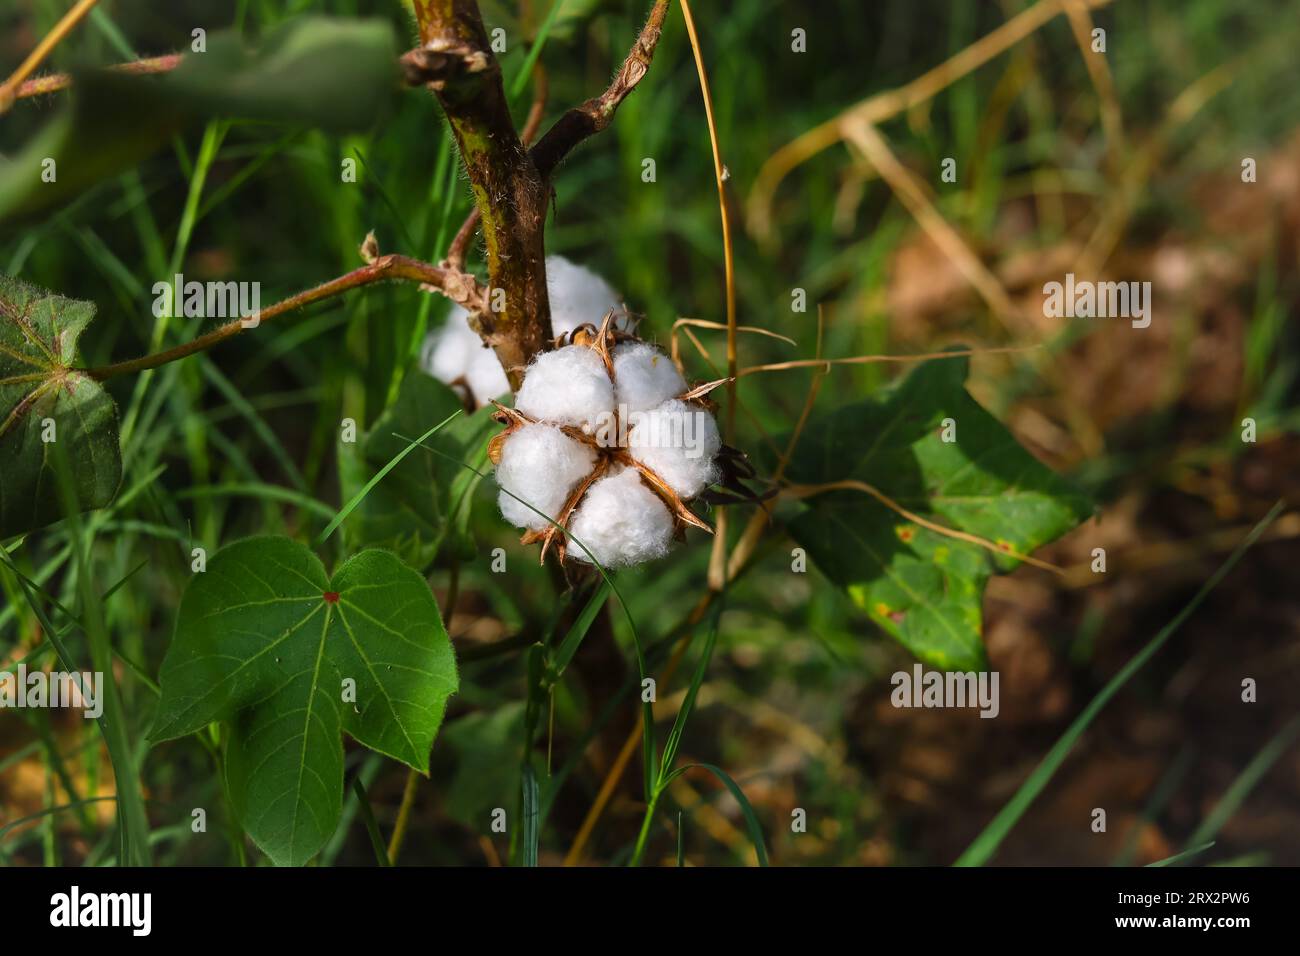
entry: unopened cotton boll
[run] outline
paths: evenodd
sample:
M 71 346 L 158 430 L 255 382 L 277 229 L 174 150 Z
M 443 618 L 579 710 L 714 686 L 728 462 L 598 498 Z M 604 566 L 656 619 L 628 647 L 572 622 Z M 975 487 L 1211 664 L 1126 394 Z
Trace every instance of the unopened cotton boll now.
M 673 519 L 668 509 L 655 493 L 646 486 L 635 469 L 625 468 L 599 479 L 590 487 L 569 524 L 570 540 L 568 546 L 569 555 L 590 564 L 592 556 L 604 567 L 610 568 L 637 564 L 663 556 L 669 551 L 673 534 Z
M 591 431 L 614 410 L 614 394 L 613 385 L 601 357 L 591 348 L 575 345 L 540 354 L 526 370 L 523 383 L 517 395 L 516 408 L 530 418 L 557 424 L 578 426 Z
M 499 506 L 505 519 L 517 527 L 539 530 L 551 526 L 547 518 L 556 519 L 576 485 L 592 472 L 597 456 L 589 446 L 570 438 L 558 429 L 547 425 L 533 424 L 519 429 L 504 442 L 500 460 L 496 467 L 496 480 L 502 491 L 499 497 Z
M 721 447 L 720 434 L 714 417 L 703 408 L 672 398 L 649 412 L 640 412 L 629 416 L 628 446 L 631 454 L 665 481 L 672 490 L 685 499 L 691 499 L 719 479 L 720 471 L 715 459 Z
M 685 381 L 669 357 L 659 349 L 647 343 L 637 342 L 618 345 L 612 353 L 616 391 L 616 404 L 629 411 L 643 411 L 653 409 L 665 402 L 682 394 L 687 390 Z

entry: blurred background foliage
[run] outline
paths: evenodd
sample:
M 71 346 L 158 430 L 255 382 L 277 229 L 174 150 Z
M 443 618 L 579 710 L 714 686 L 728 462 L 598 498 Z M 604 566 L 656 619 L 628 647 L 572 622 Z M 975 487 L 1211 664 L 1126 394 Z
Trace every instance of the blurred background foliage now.
M 1294 62 L 1300 27 L 1285 0 L 1120 0 L 1097 11 L 1126 139 L 1108 143 L 1092 77 L 1063 15 L 881 129 L 898 158 L 926 183 L 936 206 L 1030 317 L 1041 310 L 1041 283 L 1070 271 L 1099 221 L 1119 217 L 1106 278 L 1154 282 L 1154 324 L 1036 319 L 1011 334 L 862 156 L 837 144 L 794 170 L 776 189 L 768 235 L 750 229 L 744 211 L 762 166 L 781 145 L 871 95 L 904 85 L 1031 5 L 1020 2 L 734 0 L 696 6 L 735 214 L 739 321 L 790 336 L 798 345 L 745 336 L 742 364 L 812 358 L 822 304 L 826 357 L 930 351 L 943 346 L 1047 343 L 1051 362 L 996 354 L 975 359 L 970 389 L 1037 456 L 1096 497 L 1101 515 L 1041 554 L 1066 574 L 1024 568 L 989 585 L 985 639 L 1002 687 L 1001 716 L 891 708 L 889 675 L 912 662 L 814 570 L 794 575 L 780 525 L 729 595 L 717 651 L 683 742 L 683 760 L 725 766 L 758 810 L 774 864 L 948 864 L 978 832 L 1092 695 L 1189 596 L 1277 498 L 1295 499 L 1300 463 L 1296 408 L 1300 105 Z M 368 430 L 392 402 L 447 303 L 407 285 L 381 285 L 348 294 L 151 374 L 110 383 L 124 417 L 125 481 L 117 503 L 94 518 L 93 572 L 100 590 L 131 574 L 104 605 L 135 745 L 142 744 L 191 551 L 257 532 L 316 535 L 340 504 L 338 425 L 347 416 Z M 187 278 L 260 281 L 264 305 L 359 266 L 359 243 L 373 229 L 381 250 L 439 260 L 471 204 L 438 103 L 422 90 L 397 91 L 370 133 L 346 136 L 242 120 L 189 128 L 127 174 L 105 180 L 45 219 L 0 232 L 0 270 L 99 306 L 81 346 L 90 365 L 143 354 L 154 331 L 150 287 L 179 265 Z M 1299 520 L 1289 511 L 1160 656 L 1110 706 L 996 857 L 1002 863 L 1150 862 L 1214 838 L 1213 862 L 1300 863 L 1300 761 L 1289 730 L 1300 673 Z M 680 11 L 674 7 L 652 69 L 608 130 L 579 149 L 558 172 L 547 247 L 601 272 L 645 318 L 643 334 L 666 344 L 676 317 L 725 320 L 721 238 L 707 127 Z M 486 481 L 475 492 L 472 558 L 443 553 L 426 571 L 440 597 L 459 580 L 450 630 L 462 660 L 462 685 L 415 801 L 402 862 L 484 864 L 507 858 L 509 838 L 489 831 L 492 808 L 517 806 L 526 653 L 486 654 L 494 641 L 536 641 L 556 613 L 556 583 L 499 518 Z M 94 727 L 59 711 L 0 716 L 0 828 L 5 863 L 106 863 L 113 855 L 111 801 L 44 810 L 114 793 L 112 776 Z M 585 646 L 545 712 L 538 759 L 567 771 L 541 836 L 543 864 L 565 857 L 635 718 L 627 628 L 614 613 Z M 187 50 L 194 27 L 260 32 L 303 12 L 390 19 L 403 46 L 415 44 L 410 14 L 386 0 L 105 0 L 51 58 L 52 70 Z M 211 752 L 192 737 L 137 754 L 159 863 L 230 863 L 239 859 Z M 544 49 L 548 119 L 602 90 L 648 11 L 645 0 L 567 0 Z M 711 777 L 687 774 L 671 788 L 646 860 L 672 862 L 679 819 L 685 860 L 693 864 L 751 861 L 739 807 Z M 619 577 L 640 632 L 653 642 L 670 634 L 703 591 L 709 546 L 695 537 L 671 559 Z M 806 368 L 743 380 L 737 443 L 751 450 L 797 421 L 812 375 Z M 624 861 L 642 817 L 636 760 L 581 849 L 588 862 Z M 63 0 L 14 0 L 0 14 L 0 73 L 7 74 L 67 8 Z M 78 589 L 63 528 L 30 535 L 12 560 L 71 606 Z M 406 780 L 397 764 L 349 745 L 347 770 L 365 781 L 381 830 L 391 830 Z M 485 3 L 486 25 L 506 29 L 508 85 L 549 3 Z M 6 667 L 39 644 L 40 630 L 5 570 L 0 655 Z M 823 381 L 816 407 L 836 408 L 887 383 L 897 364 L 841 365 Z M 55 115 L 60 95 L 20 101 L 0 122 L 0 152 L 11 156 Z M 364 863 L 374 859 L 353 798 L 322 862 Z M 710 380 L 725 363 L 721 334 L 699 331 L 710 358 L 681 343 L 689 375 Z M 671 722 L 684 680 L 662 685 L 657 714 Z M 194 806 L 211 808 L 208 835 L 190 832 Z M 1259 703 L 1239 702 L 1244 677 L 1260 681 Z M 1089 571 L 1092 548 L 1108 549 L 1106 575 Z M 1108 809 L 1107 833 L 1090 832 L 1092 807 Z M 348 539 L 333 537 L 321 557 L 337 563 Z M 943 158 L 957 158 L 957 183 L 939 181 Z M 1255 444 L 1240 441 L 1244 416 L 1260 423 Z M 509 573 L 491 573 L 494 547 L 507 551 Z M 1257 160 L 1258 182 L 1242 183 L 1242 158 Z M 807 810 L 807 834 L 790 832 L 795 809 Z M 807 53 L 791 52 L 793 29 L 807 31 Z M 793 289 L 807 290 L 809 310 L 791 311 Z M 347 158 L 358 160 L 357 183 L 339 178 Z

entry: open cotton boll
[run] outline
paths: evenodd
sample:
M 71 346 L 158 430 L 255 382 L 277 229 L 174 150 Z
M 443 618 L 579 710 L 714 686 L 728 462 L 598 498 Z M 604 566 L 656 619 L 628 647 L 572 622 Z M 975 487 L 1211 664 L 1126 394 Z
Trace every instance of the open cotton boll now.
M 478 344 L 468 364 L 464 376 L 477 405 L 483 405 L 492 399 L 497 398 L 510 392 L 510 386 L 500 362 L 493 350 L 484 346 L 475 334 Z
M 453 305 L 443 326 L 430 332 L 426 337 L 421 351 L 421 366 L 424 371 L 443 382 L 449 384 L 462 377 L 472 355 L 471 350 L 481 345 L 479 338 L 468 326 L 466 309 Z
M 572 439 L 555 427 L 531 423 L 515 432 L 503 444 L 500 460 L 496 467 L 496 481 L 503 490 L 499 496 L 499 507 L 505 519 L 517 527 L 539 530 L 551 526 L 547 518 L 531 509 L 536 508 L 552 519 L 557 518 L 574 487 L 592 471 L 597 456 L 590 447 Z M 528 503 L 532 508 L 513 497 L 507 491 Z
M 613 351 L 612 355 L 616 388 L 616 403 L 630 411 L 651 410 L 686 391 L 686 383 L 669 357 L 653 345 L 638 342 L 619 345 Z
M 594 272 L 557 255 L 546 256 L 547 285 L 551 311 L 552 330 L 555 335 L 571 333 L 582 324 L 588 323 L 598 326 L 605 315 L 611 310 L 622 312 L 622 298 L 605 280 Z M 623 328 L 627 320 L 624 316 L 616 321 L 616 326 Z
M 462 381 L 469 390 L 476 405 L 483 405 L 492 399 L 509 392 L 509 383 L 497 357 L 490 348 L 485 347 L 479 335 L 469 327 L 467 311 L 458 305 L 453 305 L 443 326 L 430 332 L 423 343 L 420 365 L 423 370 L 446 385 Z
M 517 395 L 516 409 L 534 419 L 594 430 L 599 420 L 614 410 L 613 386 L 602 359 L 593 349 L 582 346 L 567 346 L 556 350 L 540 354 L 526 370 L 523 383 Z
M 714 417 L 701 407 L 673 399 L 648 412 L 640 412 L 629 415 L 628 447 L 632 456 L 655 472 L 683 499 L 691 499 L 720 478 L 720 470 L 714 459 L 721 448 L 720 434 Z
M 605 568 L 638 564 L 667 554 L 672 541 L 673 523 L 671 514 L 659 497 L 644 484 L 635 469 L 625 468 L 604 477 L 594 483 L 587 492 L 568 526 L 571 536 L 567 552 L 579 560 L 590 563 L 592 555 Z

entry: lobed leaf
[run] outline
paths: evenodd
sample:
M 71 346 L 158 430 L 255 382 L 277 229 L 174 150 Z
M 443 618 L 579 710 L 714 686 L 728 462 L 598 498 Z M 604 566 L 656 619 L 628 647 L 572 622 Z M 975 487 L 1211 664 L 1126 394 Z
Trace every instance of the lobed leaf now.
M 279 865 L 301 865 L 311 859 L 331 836 L 338 821 L 343 793 L 342 733 L 423 773 L 449 698 L 458 684 L 453 652 L 433 596 L 423 577 L 386 551 L 365 551 L 349 559 L 330 578 L 318 558 L 301 544 L 283 537 L 256 537 L 239 541 L 219 550 L 185 590 L 177 618 L 176 633 L 161 670 L 162 697 L 150 736 L 157 742 L 197 731 L 214 721 L 231 721 L 233 730 L 227 760 L 227 776 L 235 808 L 251 838 Z M 354 685 L 354 699 L 346 694 L 345 680 Z
M 928 361 L 882 397 L 846 406 L 811 421 L 787 473 L 791 481 L 812 486 L 850 479 L 871 485 L 905 509 L 944 526 L 977 536 L 1022 556 L 1058 537 L 1092 514 L 1092 502 L 1022 448 L 1011 433 L 972 398 L 964 387 L 969 364 L 965 357 Z M 808 508 L 792 522 L 790 532 L 828 578 L 845 589 L 854 602 L 921 660 L 944 669 L 982 669 L 986 664 L 982 638 L 981 600 L 989 576 L 1015 568 L 1019 559 L 925 529 L 860 490 L 838 490 L 807 498 Z M 944 419 L 952 419 L 955 441 L 942 440 Z
M 66 453 L 78 505 L 84 510 L 105 506 L 114 496 L 122 477 L 116 406 L 100 384 L 75 368 L 77 340 L 94 316 L 95 306 L 91 302 L 67 298 L 0 275 L 0 461 L 3 465 L 3 478 L 0 482 L 0 538 L 17 535 L 60 519 L 64 515 L 51 456 L 54 441 Z

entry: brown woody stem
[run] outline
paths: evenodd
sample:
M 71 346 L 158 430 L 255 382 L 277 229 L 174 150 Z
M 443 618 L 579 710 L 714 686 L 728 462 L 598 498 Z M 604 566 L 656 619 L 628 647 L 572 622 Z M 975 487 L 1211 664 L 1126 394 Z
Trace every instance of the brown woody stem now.
M 477 314 L 480 335 L 495 351 L 513 388 L 518 388 L 525 365 L 552 340 L 544 261 L 544 229 L 551 175 L 564 156 L 585 139 L 607 126 L 619 105 L 648 71 L 670 0 L 657 0 L 647 23 L 610 87 L 601 95 L 565 113 L 531 150 L 515 131 L 498 62 L 493 58 L 476 0 L 414 0 L 422 46 L 402 57 L 408 83 L 425 84 L 436 94 L 450 122 L 471 183 L 487 256 L 490 310 Z M 448 264 L 460 268 L 474 229 L 473 220 L 467 220 L 449 251 Z M 536 103 L 526 127 L 530 135 L 541 119 Z

